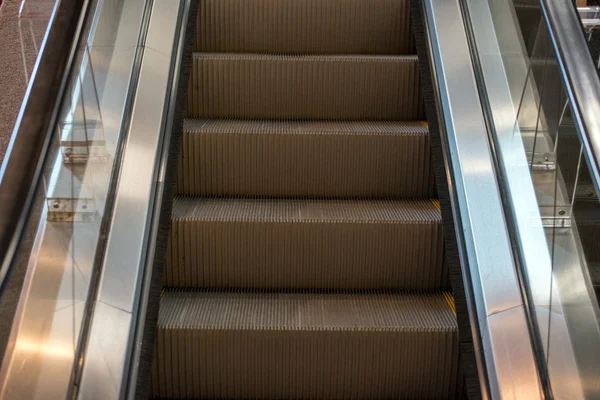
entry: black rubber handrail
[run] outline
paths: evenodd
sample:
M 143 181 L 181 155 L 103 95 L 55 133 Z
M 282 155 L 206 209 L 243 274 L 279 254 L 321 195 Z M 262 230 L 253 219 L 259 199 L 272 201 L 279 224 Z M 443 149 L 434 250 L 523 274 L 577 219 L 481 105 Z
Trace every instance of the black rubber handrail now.
M 49 22 L 49 27 L 40 48 L 40 54 L 34 68 L 0 171 L 0 238 L 0 289 L 3 287 L 18 247 L 32 202 L 36 186 L 44 160 L 49 148 L 61 100 L 61 93 L 64 91 L 80 37 L 83 14 L 90 0 L 58 0 Z

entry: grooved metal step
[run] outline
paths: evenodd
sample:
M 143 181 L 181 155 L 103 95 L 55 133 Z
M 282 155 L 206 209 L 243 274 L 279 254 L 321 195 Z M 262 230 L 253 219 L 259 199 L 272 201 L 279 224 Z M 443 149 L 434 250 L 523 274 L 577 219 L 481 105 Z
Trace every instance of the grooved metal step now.
M 419 122 L 332 122 L 316 121 L 312 122 L 260 120 L 223 120 L 198 119 L 185 121 L 180 157 L 176 190 L 177 194 L 212 196 L 222 195 L 286 197 L 290 196 L 349 197 L 431 197 L 434 191 L 434 180 L 431 165 L 428 128 Z
M 179 197 L 174 202 L 164 285 L 174 287 L 358 289 L 443 289 L 447 283 L 447 271 L 442 262 L 443 248 L 441 216 L 435 202 L 428 200 L 283 200 Z
M 403 54 L 414 53 L 409 11 L 410 5 L 409 0 L 310 0 L 292 1 L 270 0 L 200 0 L 195 47 L 195 51 L 204 52 L 274 53 L 333 54 Z
M 451 298 L 447 293 L 403 294 L 372 293 L 368 294 L 316 294 L 185 291 L 165 291 L 162 296 L 151 392 L 152 396 L 167 398 L 294 398 L 298 399 L 403 398 L 442 399 L 452 397 L 457 378 L 458 334 Z
M 187 115 L 192 118 L 292 119 L 398 120 L 422 120 L 424 116 L 423 102 L 420 90 L 418 61 L 417 56 L 366 56 L 362 55 L 334 56 L 297 56 L 250 54 L 195 53 L 191 70 Z
M 199 0 L 198 27 L 190 74 L 186 113 L 174 200 L 161 303 L 151 382 L 151 398 L 307 399 L 454 398 L 458 392 L 458 331 L 452 298 L 448 292 L 448 270 L 444 261 L 441 216 L 435 194 L 427 127 L 421 123 L 425 116 L 410 22 L 409 0 Z

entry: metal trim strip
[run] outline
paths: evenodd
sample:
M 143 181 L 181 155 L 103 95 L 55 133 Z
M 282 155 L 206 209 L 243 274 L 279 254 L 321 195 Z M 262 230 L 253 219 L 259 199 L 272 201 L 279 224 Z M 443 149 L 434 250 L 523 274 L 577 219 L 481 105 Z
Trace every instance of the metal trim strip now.
M 118 186 L 116 190 L 113 215 L 100 281 L 98 296 L 95 301 L 87 347 L 83 357 L 82 375 L 77 398 L 120 398 L 128 396 L 131 368 L 131 363 L 135 361 L 134 355 L 138 307 L 142 306 L 140 295 L 148 267 L 146 263 L 152 251 L 149 241 L 153 227 L 153 216 L 157 193 L 161 191 L 161 164 L 165 135 L 169 121 L 168 108 L 173 77 L 178 64 L 177 52 L 183 17 L 189 2 L 182 0 L 174 4 L 172 0 L 154 0 L 148 28 L 139 78 Z
M 478 92 L 459 0 L 425 0 L 423 4 L 430 43 L 430 49 L 442 116 L 439 121 L 445 129 L 453 181 L 449 184 L 458 204 L 459 221 L 457 235 L 464 244 L 462 264 L 463 274 L 472 294 L 474 310 L 470 309 L 471 319 L 476 318 L 475 336 L 481 339 L 482 354 L 478 366 L 479 372 L 488 378 L 482 381 L 483 398 L 542 398 L 538 374 L 530 341 L 523 342 L 523 337 L 530 337 L 508 233 L 493 160 L 487 135 L 487 129 Z M 518 349 L 510 344 L 521 343 Z

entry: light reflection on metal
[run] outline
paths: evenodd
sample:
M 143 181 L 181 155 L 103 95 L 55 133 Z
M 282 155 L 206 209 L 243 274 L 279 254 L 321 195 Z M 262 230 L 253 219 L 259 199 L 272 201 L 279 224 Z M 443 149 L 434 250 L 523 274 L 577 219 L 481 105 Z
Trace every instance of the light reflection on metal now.
M 88 344 L 85 354 L 81 381 L 78 398 L 95 398 L 134 397 L 135 387 L 130 375 L 136 376 L 134 355 L 134 349 L 138 349 L 141 343 L 134 341 L 139 316 L 136 309 L 142 289 L 141 283 L 148 268 L 147 257 L 153 251 L 149 247 L 151 229 L 155 229 L 152 220 L 155 205 L 155 197 L 161 188 L 159 167 L 163 154 L 171 92 L 183 49 L 183 38 L 187 11 L 190 5 L 188 0 L 154 0 L 146 40 L 137 90 L 118 187 L 115 196 L 114 213 L 106 251 L 98 297 L 94 309 Z
M 40 353 L 52 358 L 65 358 L 71 360 L 73 356 L 73 347 L 64 346 L 62 343 L 51 342 L 41 343 L 35 339 L 29 340 L 26 338 L 20 338 L 17 342 L 15 348 L 15 352 L 32 353 Z
M 472 277 L 466 284 L 473 293 L 474 303 L 469 311 L 471 316 L 476 316 L 478 331 L 473 332 L 473 336 L 480 338 L 483 355 L 476 349 L 479 370 L 489 382 L 489 393 L 483 378 L 482 389 L 484 397 L 542 399 L 542 393 L 530 340 L 526 316 L 505 221 L 501 197 L 496 178 L 494 162 L 489 145 L 486 125 L 478 92 L 459 0 L 426 0 L 424 4 L 433 62 L 436 74 L 442 113 L 441 118 L 448 142 L 450 163 L 454 173 L 454 188 L 459 205 L 462 230 L 456 233 L 464 238 L 467 260 L 462 260 L 463 277 Z

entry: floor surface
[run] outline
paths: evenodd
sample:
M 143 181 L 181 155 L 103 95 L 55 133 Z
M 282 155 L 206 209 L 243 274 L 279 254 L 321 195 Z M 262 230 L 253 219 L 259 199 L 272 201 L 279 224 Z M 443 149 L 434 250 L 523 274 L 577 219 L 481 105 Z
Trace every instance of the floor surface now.
M 37 56 L 38 50 L 47 26 L 48 18 L 19 18 L 19 10 L 22 0 L 0 0 L 0 50 L 0 160 L 3 160 L 24 96 Z

